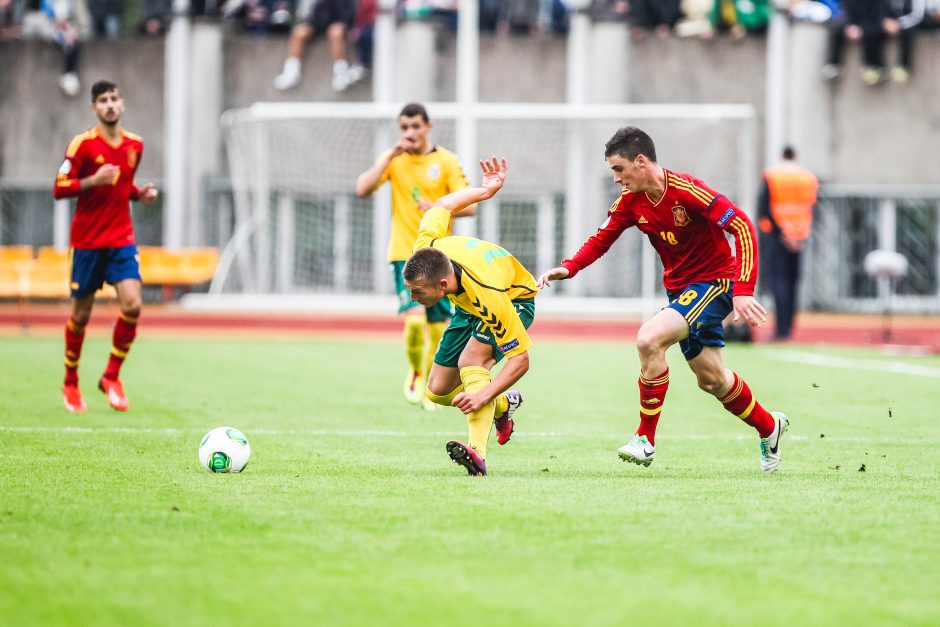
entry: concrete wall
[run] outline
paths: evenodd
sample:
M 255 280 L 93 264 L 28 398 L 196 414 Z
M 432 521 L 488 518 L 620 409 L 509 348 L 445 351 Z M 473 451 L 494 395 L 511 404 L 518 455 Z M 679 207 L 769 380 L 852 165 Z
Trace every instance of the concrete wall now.
M 859 49 L 849 46 L 845 77 L 832 85 L 817 79 L 826 37 L 820 27 L 797 25 L 791 71 L 794 88 L 789 108 L 791 138 L 829 182 L 872 184 L 936 184 L 940 173 L 940 64 L 940 33 L 924 33 L 917 42 L 915 71 L 910 84 L 887 84 L 868 89 L 860 82 Z M 126 127 L 144 136 L 147 148 L 141 168 L 141 178 L 161 178 L 163 166 L 163 41 L 158 39 L 127 39 L 114 42 L 90 42 L 84 47 L 81 65 L 83 96 L 71 100 L 61 95 L 55 82 L 62 62 L 55 48 L 39 42 L 0 42 L 0 172 L 0 176 L 48 179 L 50 183 L 71 137 L 94 124 L 86 89 L 99 77 L 111 77 L 122 86 L 127 103 Z M 629 84 L 630 100 L 637 103 L 680 102 L 752 103 L 760 113 L 763 109 L 765 48 L 762 38 L 742 41 L 650 38 L 632 46 L 628 67 L 604 60 L 602 47 L 595 54 L 592 75 Z M 303 85 L 287 94 L 275 91 L 271 82 L 280 69 L 286 46 L 286 39 L 228 35 L 224 38 L 221 105 L 224 109 L 242 107 L 259 100 L 370 101 L 372 92 L 368 79 L 339 95 L 329 89 L 330 63 L 325 41 L 317 40 L 306 52 Z M 566 39 L 546 35 L 523 37 L 480 37 L 480 99 L 491 102 L 564 102 Z M 435 100 L 453 100 L 455 92 L 455 34 L 438 30 L 435 41 L 436 61 L 430 82 Z M 408 94 L 397 94 L 399 100 L 409 100 Z M 617 70 L 604 73 L 606 64 Z

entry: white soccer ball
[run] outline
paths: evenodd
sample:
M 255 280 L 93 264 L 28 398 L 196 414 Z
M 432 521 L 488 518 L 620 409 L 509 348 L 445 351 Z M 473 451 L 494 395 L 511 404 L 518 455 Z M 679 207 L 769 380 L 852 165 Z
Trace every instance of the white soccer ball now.
M 220 427 L 212 430 L 205 435 L 200 444 L 198 453 L 200 462 L 208 471 L 218 473 L 234 473 L 241 472 L 248 463 L 250 456 L 250 446 L 245 435 L 238 430 L 230 427 Z

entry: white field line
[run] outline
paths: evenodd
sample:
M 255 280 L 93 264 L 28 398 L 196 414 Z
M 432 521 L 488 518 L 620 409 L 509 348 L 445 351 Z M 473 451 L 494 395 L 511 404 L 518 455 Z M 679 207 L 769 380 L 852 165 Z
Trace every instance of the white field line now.
M 792 351 L 774 351 L 767 356 L 773 359 L 823 367 L 840 368 L 852 370 L 865 370 L 898 374 L 919 376 L 933 378 L 940 378 L 940 368 L 910 364 L 902 362 L 839 357 L 806 352 Z

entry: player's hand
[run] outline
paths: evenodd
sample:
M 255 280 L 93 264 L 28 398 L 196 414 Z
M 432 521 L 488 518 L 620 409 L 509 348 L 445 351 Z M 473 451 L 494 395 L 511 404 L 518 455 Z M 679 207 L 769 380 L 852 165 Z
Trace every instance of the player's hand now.
M 545 288 L 550 286 L 550 281 L 555 280 L 561 280 L 567 278 L 570 273 L 568 269 L 562 266 L 559 266 L 544 273 L 538 278 L 537 282 L 538 288 Z
M 755 327 L 759 327 L 761 323 L 766 321 L 766 310 L 756 300 L 753 296 L 742 296 L 733 296 L 733 321 L 736 322 L 742 318 L 749 326 Z
M 421 212 L 425 212 L 431 209 L 435 205 L 429 201 L 423 198 L 418 201 L 418 207 Z
M 120 167 L 114 164 L 107 163 L 100 166 L 98 170 L 90 177 L 91 186 L 95 187 L 115 184 L 120 173 Z
M 402 154 L 414 150 L 417 144 L 414 139 L 405 136 L 401 136 L 393 147 L 392 152 L 392 156 L 394 157 Z
M 138 198 L 139 202 L 149 203 L 153 202 L 158 196 L 159 193 L 153 182 L 149 182 L 139 189 Z
M 507 163 L 505 158 L 499 159 L 494 156 L 491 162 L 485 161 L 479 161 L 483 175 L 481 186 L 484 190 L 488 198 L 492 197 L 503 185 L 505 181 L 507 172 Z
M 452 402 L 453 406 L 461 410 L 464 414 L 468 415 L 479 410 L 488 403 L 482 396 L 481 392 L 472 393 L 462 392 L 457 394 Z

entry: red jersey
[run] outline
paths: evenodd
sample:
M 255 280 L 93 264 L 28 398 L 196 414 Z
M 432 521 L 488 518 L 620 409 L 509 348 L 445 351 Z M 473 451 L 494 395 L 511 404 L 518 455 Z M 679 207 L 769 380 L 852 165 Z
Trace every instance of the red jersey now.
M 707 187 L 703 182 L 689 175 L 665 171 L 666 188 L 661 198 L 652 201 L 645 193 L 625 192 L 612 206 L 604 223 L 582 246 L 575 255 L 560 264 L 569 270 L 569 278 L 604 255 L 625 229 L 635 226 L 646 234 L 659 255 L 664 267 L 663 284 L 668 292 L 678 291 L 695 282 L 729 278 L 734 281 L 734 295 L 753 295 L 757 276 L 757 251 L 756 232 L 750 219 L 728 199 Z M 735 238 L 736 255 L 732 256 L 725 232 L 731 233 Z
M 96 127 L 74 137 L 68 148 L 56 179 L 53 194 L 56 199 L 78 196 L 76 212 L 72 223 L 70 239 L 72 247 L 85 249 L 121 247 L 135 243 L 133 228 L 130 215 L 129 201 L 138 199 L 139 190 L 134 183 L 134 178 L 143 150 L 143 141 L 139 136 L 122 130 L 120 142 L 114 146 L 99 134 Z M 95 173 L 106 162 L 120 167 L 120 172 L 113 184 L 80 190 L 80 180 Z

